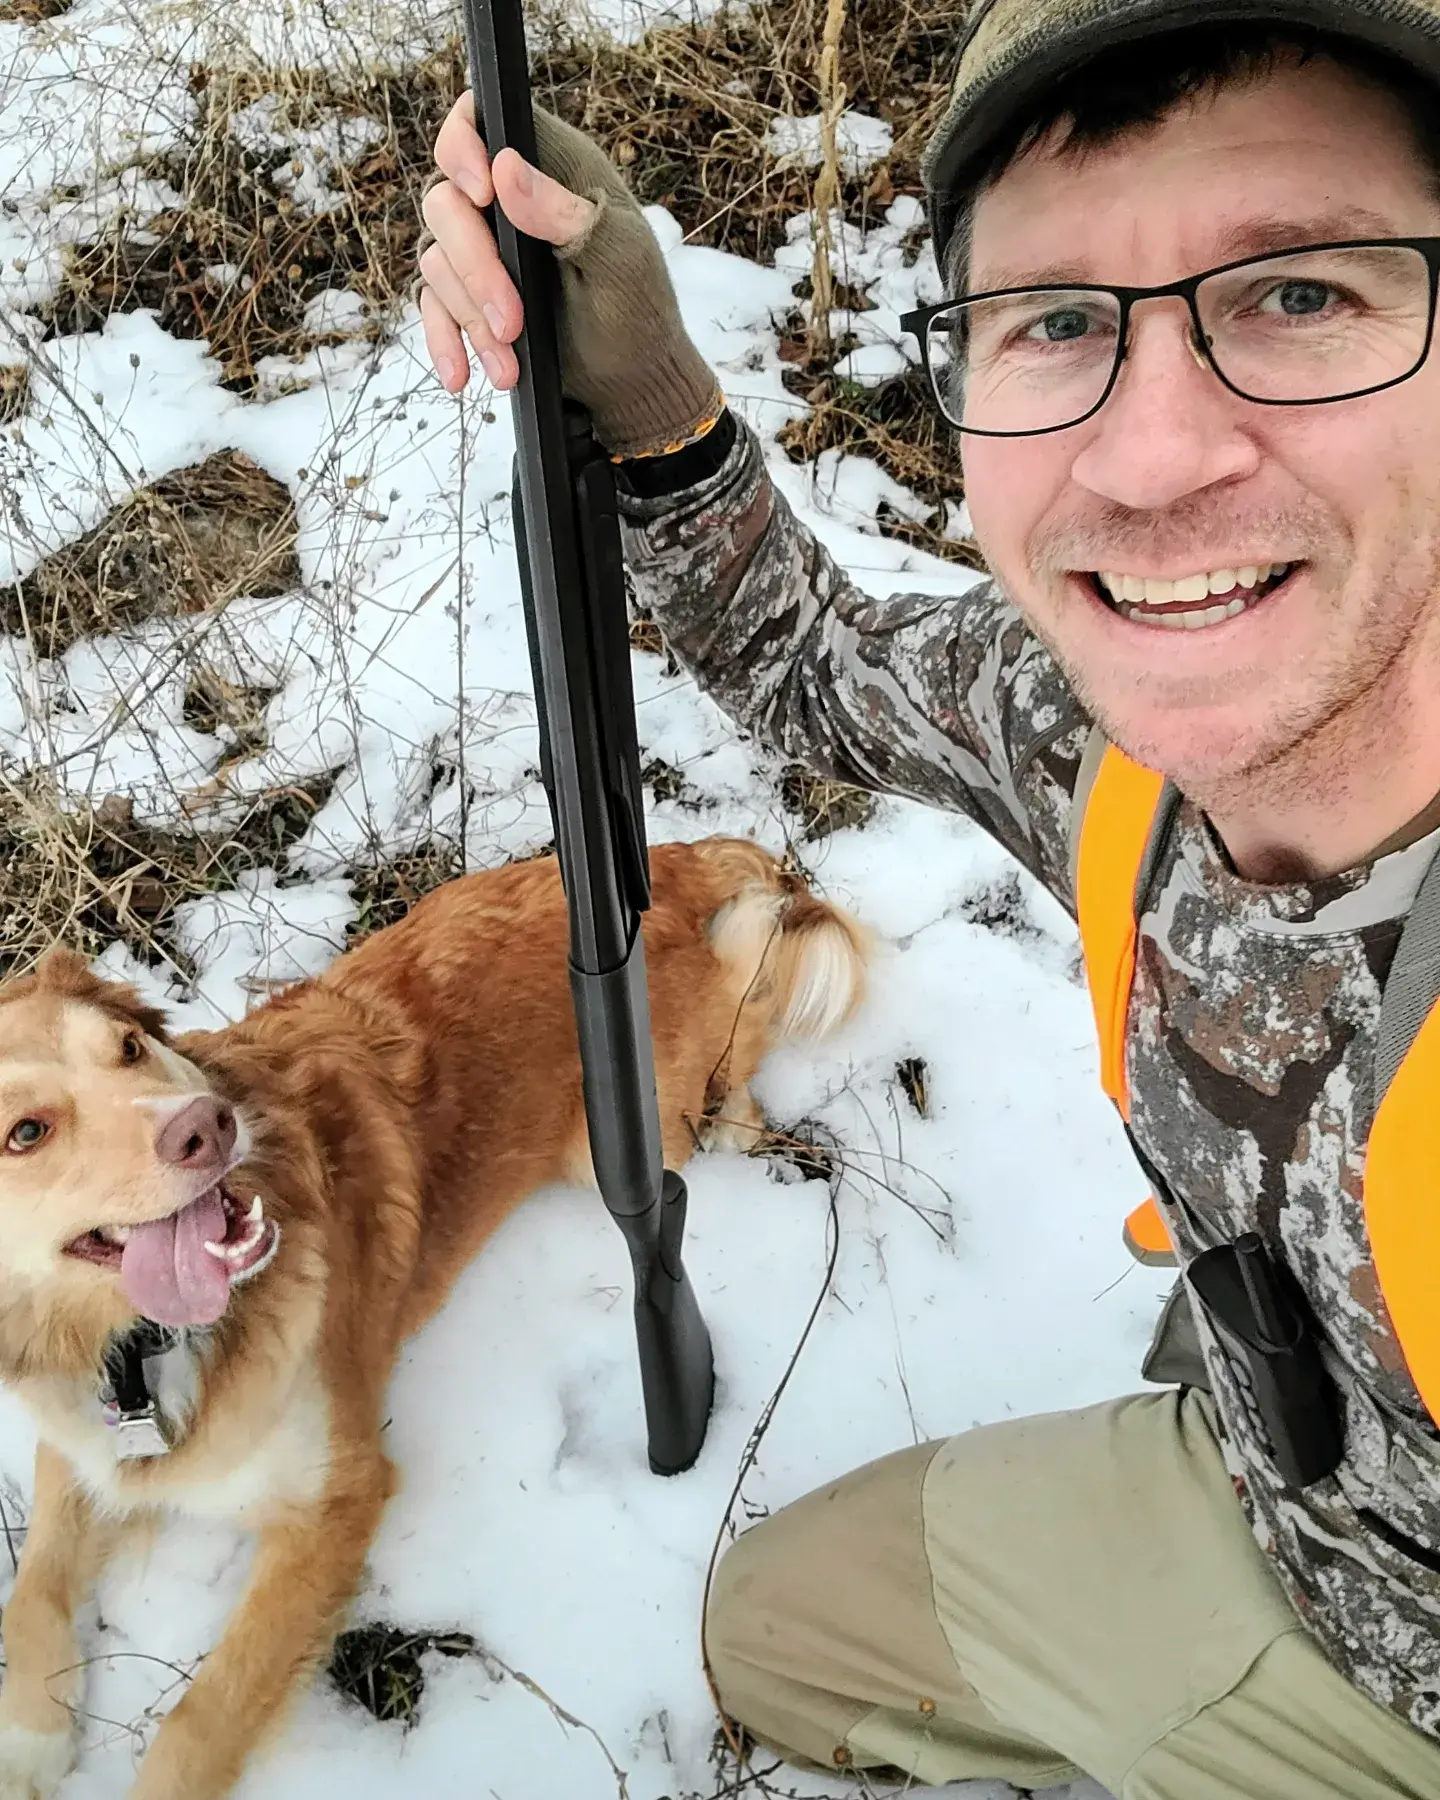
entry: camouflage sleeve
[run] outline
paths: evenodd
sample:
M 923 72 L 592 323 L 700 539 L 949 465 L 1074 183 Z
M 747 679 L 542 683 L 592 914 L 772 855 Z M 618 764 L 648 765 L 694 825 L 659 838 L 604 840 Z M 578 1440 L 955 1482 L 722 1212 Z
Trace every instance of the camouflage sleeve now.
M 732 718 L 786 756 L 828 777 L 967 813 L 1002 843 L 1073 912 L 1068 849 L 1070 801 L 1089 723 L 1053 660 L 989 579 L 952 596 L 915 595 L 876 600 L 857 588 L 773 489 L 755 436 L 744 428 L 719 472 L 680 493 L 649 499 L 623 495 L 627 562 L 639 602 L 653 613 L 674 653 Z

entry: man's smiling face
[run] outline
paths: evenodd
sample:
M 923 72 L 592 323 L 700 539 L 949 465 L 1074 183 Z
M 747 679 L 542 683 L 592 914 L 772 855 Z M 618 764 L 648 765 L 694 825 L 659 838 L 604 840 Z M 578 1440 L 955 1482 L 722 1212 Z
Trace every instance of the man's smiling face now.
M 1190 351 L 1184 303 L 1170 299 L 1138 306 L 1117 388 L 1095 418 L 1047 436 L 964 440 L 965 485 L 978 539 L 998 576 L 1113 740 L 1199 798 L 1280 761 L 1324 726 L 1366 745 L 1404 710 L 1431 706 L 1440 662 L 1440 356 L 1399 387 L 1323 406 L 1265 407 L 1234 396 Z M 1320 59 L 1186 105 L 1158 125 L 1103 148 L 1068 154 L 1043 144 L 1018 160 L 975 204 L 970 290 L 1061 280 L 1157 286 L 1249 253 L 1338 238 L 1440 235 L 1440 201 L 1399 106 L 1385 94 Z M 1198 593 L 1193 577 L 1290 564 L 1291 572 L 1234 617 L 1165 624 L 1162 610 Z M 1147 605 L 1117 608 L 1097 575 L 1131 578 L 1120 592 Z

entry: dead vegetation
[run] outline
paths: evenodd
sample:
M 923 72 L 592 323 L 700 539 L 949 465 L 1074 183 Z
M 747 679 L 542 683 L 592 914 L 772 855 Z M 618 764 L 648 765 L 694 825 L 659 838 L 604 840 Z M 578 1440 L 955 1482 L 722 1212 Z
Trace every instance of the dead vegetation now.
M 382 1722 L 398 1722 L 407 1730 L 418 1722 L 425 1683 L 422 1659 L 429 1652 L 451 1657 L 474 1655 L 477 1648 L 475 1638 L 463 1632 L 410 1632 L 382 1624 L 369 1624 L 342 1633 L 335 1644 L 328 1671 L 331 1680 L 339 1690 Z
M 183 205 L 150 222 L 142 244 L 124 220 L 97 243 L 71 249 L 59 296 L 43 312 L 52 333 L 95 329 L 111 314 L 152 306 L 167 332 L 207 340 L 233 390 L 254 393 L 267 358 L 298 359 L 321 344 L 380 334 L 410 291 L 433 134 L 465 80 L 459 43 L 398 75 L 361 80 L 305 71 L 194 72 L 198 118 L 183 154 L 161 159 L 147 172 L 178 191 Z M 727 6 L 709 22 L 660 27 L 630 46 L 573 34 L 548 42 L 533 59 L 536 97 L 594 136 L 625 169 L 639 199 L 669 207 L 691 239 L 767 262 L 814 198 L 817 172 L 773 154 L 768 137 L 778 117 L 815 114 L 822 106 L 823 0 L 765 0 L 753 7 Z M 832 190 L 844 218 L 863 229 L 876 225 L 898 195 L 923 196 L 919 155 L 944 103 L 957 9 L 943 0 L 854 0 L 844 9 L 835 68 L 846 105 L 887 121 L 895 135 L 891 156 L 861 177 L 835 170 Z M 940 556 L 973 563 L 974 549 L 946 535 L 942 501 L 960 493 L 959 456 L 916 379 L 902 378 L 869 390 L 833 377 L 829 365 L 841 350 L 822 330 L 786 340 L 791 384 L 815 409 L 787 435 L 787 449 L 798 462 L 831 448 L 869 455 L 938 510 L 934 524 L 888 519 L 883 528 Z M 365 304 L 363 316 L 332 301 L 347 292 Z
M 352 882 L 359 910 L 349 929 L 348 942 L 352 945 L 403 918 L 414 904 L 430 892 L 464 872 L 458 845 L 432 842 L 406 854 L 389 858 L 385 863 L 354 871 Z
M 1027 903 L 1018 872 L 1010 868 L 963 901 L 957 909 L 958 916 L 985 929 L 1021 942 L 1033 943 L 1043 940 L 1044 933 L 1036 922 Z
M 770 129 L 776 117 L 814 115 L 822 109 L 821 66 L 826 8 L 822 0 L 763 0 L 753 7 L 726 6 L 708 22 L 654 29 L 636 45 L 576 41 L 557 45 L 535 57 L 536 91 L 560 114 L 598 139 L 625 169 L 640 200 L 673 210 L 689 237 L 764 262 L 785 239 L 786 222 L 809 207 L 814 171 L 782 164 L 767 148 Z M 898 193 L 922 194 L 918 162 L 933 123 L 944 106 L 948 66 L 956 44 L 958 8 L 950 0 L 850 0 L 840 33 L 838 72 L 851 108 L 882 118 L 894 128 L 894 153 L 864 177 L 842 176 L 838 198 L 847 218 L 860 225 L 876 224 Z
M 60 293 L 43 313 L 53 334 L 95 329 L 111 314 L 152 306 L 164 330 L 183 338 L 204 338 L 222 366 L 227 387 L 253 393 L 265 358 L 298 358 L 320 344 L 379 332 L 378 318 L 393 314 L 413 282 L 420 198 L 432 166 L 430 145 L 462 82 L 458 46 L 396 74 L 348 81 L 317 71 L 193 71 L 197 120 L 183 152 L 158 160 L 147 172 L 179 193 L 183 204 L 151 221 L 141 243 L 122 220 L 104 239 L 70 251 Z M 349 292 L 367 304 L 375 320 L 336 307 L 326 296 Z
M 709 22 L 656 29 L 634 45 L 570 43 L 544 52 L 535 61 L 537 92 L 559 113 L 606 145 L 643 203 L 666 205 L 693 240 L 765 262 L 785 240 L 787 223 L 813 204 L 816 172 L 783 163 L 767 147 L 777 117 L 814 114 L 822 110 L 824 0 L 768 0 L 751 8 L 726 7 Z M 781 439 L 793 461 L 811 461 L 825 449 L 870 456 L 933 510 L 926 521 L 882 516 L 881 530 L 947 560 L 981 566 L 974 544 L 954 537 L 945 507 L 962 493 L 959 447 L 931 405 L 920 376 L 903 376 L 869 388 L 833 375 L 831 363 L 845 349 L 796 320 L 781 342 L 788 383 L 813 409 Z M 850 108 L 884 119 L 895 132 L 892 154 L 862 178 L 839 172 L 834 193 L 846 221 L 864 229 L 877 225 L 898 195 L 924 199 L 919 156 L 945 104 L 957 29 L 957 8 L 940 0 L 851 0 L 838 38 L 838 80 Z M 864 307 L 864 297 L 841 289 L 834 301 Z
M 186 968 L 169 930 L 177 907 L 201 895 L 232 888 L 242 871 L 275 866 L 308 826 L 329 790 L 325 781 L 258 796 L 221 832 L 159 830 L 135 820 L 133 801 L 122 795 L 109 796 L 90 808 L 61 808 L 40 778 L 21 780 L 0 774 L 0 978 L 26 971 L 53 942 L 65 942 L 93 957 L 118 938 L 145 964 L 167 960 Z
M 820 776 L 802 765 L 792 763 L 784 771 L 779 788 L 780 798 L 786 809 L 799 818 L 801 842 L 816 842 L 841 829 L 863 825 L 873 813 L 876 798 L 870 791 Z
M 23 416 L 29 407 L 31 378 L 28 364 L 2 364 L 0 368 L 0 427 L 11 424 Z
M 42 657 L 60 656 L 82 637 L 134 627 L 149 618 L 219 610 L 236 595 L 278 595 L 299 584 L 300 573 L 295 551 L 296 521 L 290 491 L 240 452 L 226 450 L 136 491 L 79 540 L 42 560 L 22 582 L 0 589 L 0 632 L 26 637 Z
M 459 41 L 400 74 L 369 77 L 295 70 L 192 71 L 196 118 L 183 149 L 140 170 L 180 199 L 140 234 L 127 216 L 94 243 L 70 247 L 60 291 L 44 313 L 51 334 L 94 330 L 115 314 L 153 307 L 166 331 L 207 341 L 231 389 L 249 396 L 316 347 L 388 331 L 409 292 L 435 130 L 465 81 Z M 943 0 L 849 0 L 839 21 L 824 0 L 763 0 L 651 32 L 635 44 L 553 35 L 534 57 L 537 97 L 595 136 L 627 171 L 641 201 L 667 205 L 692 239 L 766 262 L 814 199 L 816 170 L 789 164 L 768 150 L 773 122 L 845 104 L 889 123 L 894 151 L 862 177 L 835 171 L 835 204 L 852 226 L 874 227 L 898 195 L 922 196 L 918 158 L 945 98 L 957 9 Z M 238 595 L 277 595 L 299 585 L 294 505 L 284 486 L 231 450 L 141 488 L 82 538 L 0 593 L 0 631 L 28 637 L 41 657 L 59 657 L 86 635 L 130 629 L 156 617 L 216 612 Z M 54 936 L 96 951 L 116 935 L 153 958 L 176 905 L 278 855 L 305 830 L 329 782 L 261 797 L 223 831 L 142 832 L 112 814 L 118 795 L 66 817 L 43 781 L 9 774 L 0 787 L 0 969 L 21 968 Z M 881 530 L 947 558 L 977 560 L 952 527 L 961 474 L 954 446 L 913 375 L 868 388 L 840 377 L 800 314 L 781 328 L 788 382 L 812 409 L 784 434 L 788 455 L 804 462 L 833 450 L 871 456 L 931 509 L 928 519 L 881 515 Z M 184 722 L 221 739 L 227 768 L 265 748 L 270 688 L 238 685 L 198 653 L 187 673 Z M 382 927 L 462 866 L 454 848 L 437 843 L 353 874 L 360 910 L 353 938 Z M 780 795 L 806 842 L 866 821 L 870 795 L 791 769 Z M 0 427 L 22 417 L 31 400 L 28 370 L 0 367 Z M 0 14 L 37 18 L 62 10 L 56 0 L 0 0 Z M 633 646 L 664 655 L 654 621 L 636 617 Z M 838 283 L 834 304 L 862 310 L 864 294 Z M 827 11 L 834 52 L 826 82 L 820 76 Z M 672 778 L 654 769 L 656 792 Z
M 827 450 L 870 457 L 928 506 L 929 515 L 919 520 L 903 516 L 882 504 L 878 520 L 881 532 L 941 558 L 981 570 L 985 563 L 972 539 L 955 536 L 950 510 L 963 491 L 958 440 L 929 401 L 923 375 L 916 371 L 867 387 L 837 376 L 829 368 L 812 368 L 797 356 L 791 383 L 810 402 L 811 412 L 784 427 L 780 440 L 792 462 L 811 463 Z

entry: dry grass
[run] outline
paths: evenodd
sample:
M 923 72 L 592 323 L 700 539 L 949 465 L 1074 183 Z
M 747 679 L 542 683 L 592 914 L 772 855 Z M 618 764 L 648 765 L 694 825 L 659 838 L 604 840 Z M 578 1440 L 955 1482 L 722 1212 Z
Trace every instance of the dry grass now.
M 475 1654 L 476 1640 L 467 1633 L 413 1633 L 377 1623 L 349 1630 L 338 1637 L 328 1670 L 331 1679 L 342 1692 L 382 1722 L 396 1721 L 408 1729 L 418 1722 L 425 1683 L 421 1658 L 429 1651 L 455 1658 Z
M 536 91 L 555 109 L 597 138 L 625 169 L 640 200 L 669 207 L 692 239 L 765 262 L 785 240 L 786 223 L 813 203 L 814 172 L 782 166 L 766 149 L 768 134 L 776 117 L 819 113 L 826 0 L 764 0 L 752 8 L 729 7 L 707 24 L 657 29 L 632 46 L 565 44 L 536 58 Z M 793 461 L 810 461 L 827 448 L 871 457 L 934 509 L 927 522 L 882 516 L 881 530 L 947 560 L 980 567 L 975 545 L 946 535 L 945 502 L 958 500 L 963 488 L 957 442 L 931 405 L 921 377 L 907 375 L 869 389 L 833 376 L 829 363 L 847 347 L 836 343 L 820 354 L 825 335 L 797 317 L 781 343 L 790 385 L 813 409 L 781 439 Z M 885 119 L 895 132 L 893 154 L 864 177 L 841 176 L 836 197 L 846 220 L 862 228 L 874 227 L 898 195 L 924 196 L 918 160 L 946 100 L 958 9 L 939 0 L 852 0 L 840 29 L 837 79 L 849 107 Z M 834 302 L 864 307 L 864 297 L 838 290 Z
M 93 330 L 113 313 L 153 306 L 164 329 L 181 338 L 205 338 L 224 369 L 225 385 L 244 394 L 255 390 L 258 366 L 268 356 L 296 357 L 340 334 L 306 320 L 307 305 L 328 290 L 354 290 L 372 306 L 377 320 L 393 312 L 412 284 L 421 194 L 432 166 L 430 152 L 437 127 L 462 84 L 458 48 L 407 69 L 406 73 L 349 83 L 315 71 L 194 71 L 198 120 L 182 153 L 158 161 L 150 171 L 181 194 L 184 205 L 153 222 L 142 245 L 118 228 L 101 241 L 70 251 L 61 291 L 44 313 L 54 333 Z M 318 211 L 310 200 L 318 187 L 327 195 Z
M 535 60 L 536 89 L 557 111 L 599 139 L 625 168 L 641 201 L 670 207 L 690 237 L 764 262 L 785 239 L 785 221 L 810 205 L 810 172 L 779 166 L 765 148 L 770 126 L 781 115 L 811 115 L 821 110 L 820 69 L 825 0 L 762 0 L 753 7 L 728 6 L 707 23 L 655 29 L 637 44 L 569 43 L 541 53 Z M 839 198 L 848 218 L 874 224 L 898 193 L 922 193 L 918 165 L 927 136 L 944 103 L 947 67 L 956 42 L 958 8 L 949 0 L 851 0 L 840 37 L 838 73 L 852 108 L 884 118 L 895 129 L 894 153 L 863 179 L 845 178 Z
M 963 490 L 958 442 L 929 400 L 923 375 L 916 370 L 869 388 L 837 377 L 829 369 L 808 367 L 797 356 L 791 385 L 810 402 L 811 412 L 783 428 L 780 440 L 792 462 L 810 463 L 827 449 L 870 457 L 932 509 L 927 520 L 917 521 L 894 513 L 882 505 L 878 522 L 882 533 L 965 567 L 984 568 L 983 559 L 973 541 L 947 535 L 947 506 L 959 500 Z
M 167 331 L 208 341 L 233 391 L 255 393 L 267 357 L 296 358 L 327 339 L 306 307 L 327 289 L 358 291 L 369 309 L 362 336 L 389 330 L 408 291 L 434 132 L 464 80 L 458 43 L 398 77 L 251 70 L 193 73 L 196 119 L 184 149 L 145 170 L 182 196 L 138 243 L 119 225 L 100 242 L 70 249 L 61 289 L 46 314 L 52 334 L 92 330 L 114 314 L 151 306 Z M 692 239 L 765 262 L 813 197 L 814 171 L 781 165 L 765 148 L 776 117 L 820 112 L 825 0 L 764 0 L 752 7 L 729 6 L 709 22 L 657 29 L 633 46 L 573 37 L 548 44 L 534 59 L 537 96 L 596 136 L 627 170 L 641 200 L 668 205 Z M 217 611 L 239 594 L 279 594 L 299 584 L 293 507 L 287 489 L 233 451 L 140 489 L 89 533 L 0 595 L 0 630 L 27 635 L 42 656 L 59 656 L 84 635 L 130 628 L 155 616 Z M 304 831 L 328 788 L 325 781 L 264 796 L 223 832 L 141 832 L 106 799 L 66 816 L 43 782 L 10 773 L 0 784 L 0 970 L 24 966 L 51 939 L 64 936 L 94 952 L 115 935 L 153 956 L 176 905 L 278 855 Z M 920 195 L 919 155 L 944 100 L 957 16 L 948 0 L 848 0 L 827 93 L 892 124 L 894 153 L 864 177 L 839 179 L 836 204 L 852 225 L 874 226 L 898 194 Z M 974 562 L 974 548 L 944 537 L 944 503 L 960 496 L 959 459 L 913 377 L 867 388 L 835 378 L 799 314 L 781 340 L 790 384 L 813 408 L 786 433 L 785 448 L 798 462 L 832 449 L 869 455 L 936 510 L 928 524 L 882 517 L 881 529 L 942 555 Z M 263 749 L 269 689 L 237 686 L 200 654 L 187 672 L 186 723 L 225 738 L 227 765 Z M 354 937 L 396 920 L 422 894 L 460 871 L 457 852 L 438 843 L 353 875 L 360 906 Z M 873 804 L 867 794 L 791 770 L 781 795 L 807 840 L 865 821 Z M 0 426 L 19 418 L 29 403 L 29 372 L 17 365 L 0 368 Z M 34 19 L 62 9 L 52 0 L 0 0 L 0 13 Z M 664 653 L 654 622 L 635 620 L 635 648 Z M 318 212 L 303 197 L 316 180 L 336 203 Z M 863 307 L 864 296 L 839 286 L 835 303 Z M 270 136 L 251 130 L 261 107 Z
M 31 391 L 31 379 L 28 364 L 0 364 L 0 427 L 10 424 L 22 417 L 29 407 Z
M 814 842 L 824 839 L 837 830 L 864 824 L 872 814 L 876 803 L 874 794 L 867 790 L 825 778 L 797 763 L 787 767 L 782 777 L 779 790 L 781 801 L 800 820 L 800 841 Z
M 427 844 L 412 852 L 392 858 L 382 865 L 354 870 L 352 884 L 360 910 L 349 928 L 348 943 L 352 945 L 403 918 L 414 904 L 430 892 L 464 872 L 458 847 L 450 844 Z
M 115 795 L 82 810 L 63 810 L 39 778 L 21 780 L 0 774 L 0 977 L 23 972 L 55 941 L 65 942 L 93 957 L 119 938 L 143 961 L 155 962 L 163 956 L 185 966 L 166 930 L 178 905 L 200 895 L 231 888 L 242 871 L 275 865 L 307 828 L 329 787 L 323 781 L 254 798 L 242 818 L 220 833 L 161 831 L 135 822 L 131 800 Z
M 923 1058 L 916 1055 L 902 1059 L 896 1066 L 895 1079 L 915 1113 L 922 1118 L 928 1118 L 930 1114 L 928 1091 L 928 1066 Z
M 138 490 L 81 539 L 43 560 L 21 583 L 0 590 L 0 631 L 27 637 L 43 657 L 59 656 L 81 637 L 132 627 L 151 617 L 216 610 L 238 595 L 280 595 L 299 583 L 300 573 L 295 553 L 296 519 L 290 491 L 238 451 L 225 451 Z

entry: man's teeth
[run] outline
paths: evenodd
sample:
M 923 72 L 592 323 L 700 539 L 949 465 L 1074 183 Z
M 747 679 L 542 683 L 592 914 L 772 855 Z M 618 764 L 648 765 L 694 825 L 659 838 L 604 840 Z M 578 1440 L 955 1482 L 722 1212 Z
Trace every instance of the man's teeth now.
M 1175 580 L 1101 571 L 1096 578 L 1124 617 L 1161 627 L 1196 629 L 1237 616 L 1253 603 L 1253 590 L 1287 574 L 1291 564 L 1271 563 L 1201 572 Z M 1203 604 L 1210 596 L 1231 595 L 1225 602 L 1208 606 Z

